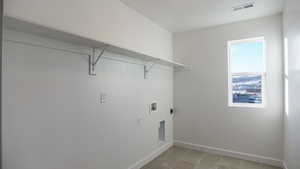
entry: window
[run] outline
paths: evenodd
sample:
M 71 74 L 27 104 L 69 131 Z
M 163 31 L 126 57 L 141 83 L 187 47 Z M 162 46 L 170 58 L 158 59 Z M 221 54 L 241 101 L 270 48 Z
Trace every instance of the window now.
M 228 43 L 228 87 L 229 91 L 228 92 L 229 106 L 252 107 L 263 107 L 265 102 L 265 93 L 264 89 L 265 83 L 265 42 L 263 37 L 259 37 L 261 38 L 256 38 L 240 40 L 230 41 Z

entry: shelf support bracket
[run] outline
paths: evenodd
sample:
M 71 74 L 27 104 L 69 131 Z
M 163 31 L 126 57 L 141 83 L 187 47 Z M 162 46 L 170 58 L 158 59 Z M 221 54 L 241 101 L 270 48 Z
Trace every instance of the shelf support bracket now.
M 153 63 L 149 65 L 150 64 L 147 65 L 146 63 L 144 66 L 144 79 L 147 79 L 148 78 L 148 74 L 155 65 L 156 64 L 154 61 Z
M 97 49 L 93 48 L 93 54 L 91 55 L 89 55 L 89 75 L 92 76 L 96 76 L 95 68 L 100 59 L 104 53 L 106 49 L 108 46 L 107 44 L 106 47 L 105 45 L 98 56 L 96 56 L 96 50 Z

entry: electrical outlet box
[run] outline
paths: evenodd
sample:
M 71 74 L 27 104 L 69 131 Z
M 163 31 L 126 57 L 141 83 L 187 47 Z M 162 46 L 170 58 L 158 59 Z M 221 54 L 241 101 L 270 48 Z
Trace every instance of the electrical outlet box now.
M 151 104 L 150 110 L 153 112 L 153 111 L 157 111 L 157 103 L 155 102 Z
M 100 104 L 104 104 L 106 101 L 106 94 L 104 93 L 100 93 Z
M 170 114 L 173 115 L 174 113 L 174 109 L 172 107 L 170 110 Z

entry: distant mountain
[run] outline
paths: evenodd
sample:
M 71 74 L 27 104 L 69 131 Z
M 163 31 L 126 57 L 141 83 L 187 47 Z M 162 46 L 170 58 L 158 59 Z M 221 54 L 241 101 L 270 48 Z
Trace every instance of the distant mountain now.
M 257 81 L 261 80 L 261 75 L 233 75 L 232 82 L 235 83 L 244 82 L 253 81 Z

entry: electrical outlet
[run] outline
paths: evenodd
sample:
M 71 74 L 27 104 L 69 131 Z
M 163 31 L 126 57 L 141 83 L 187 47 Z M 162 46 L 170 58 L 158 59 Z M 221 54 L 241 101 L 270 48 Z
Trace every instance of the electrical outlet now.
M 100 103 L 103 104 L 105 103 L 106 99 L 106 94 L 104 93 L 100 93 Z

